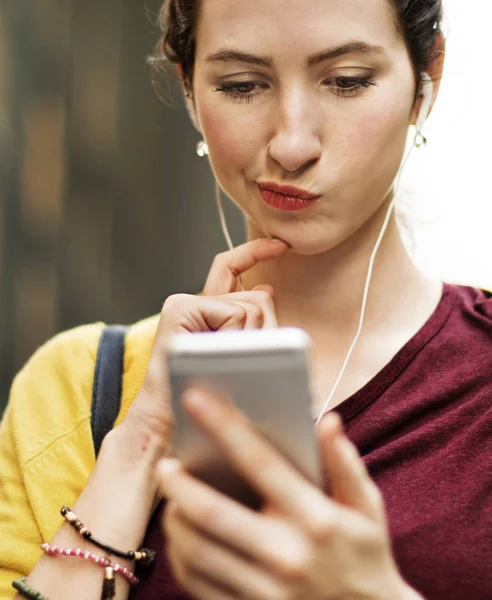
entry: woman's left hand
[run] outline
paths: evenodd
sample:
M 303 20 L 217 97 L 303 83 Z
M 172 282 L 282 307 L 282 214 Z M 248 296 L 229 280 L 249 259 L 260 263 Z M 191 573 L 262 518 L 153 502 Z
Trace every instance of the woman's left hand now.
M 309 482 L 260 435 L 245 417 L 230 403 L 205 390 L 192 389 L 186 395 L 185 406 L 195 421 L 220 447 L 237 469 L 266 502 L 260 512 L 255 512 L 223 495 L 185 472 L 175 459 L 164 459 L 159 468 L 162 490 L 169 501 L 164 521 L 169 556 L 178 582 L 186 591 L 199 600 L 230 600 L 234 599 L 281 600 L 408 600 L 421 598 L 402 580 L 392 554 L 381 493 L 370 478 L 356 449 L 343 433 L 339 417 L 334 414 L 326 415 L 319 426 L 322 459 L 330 484 L 331 498 Z

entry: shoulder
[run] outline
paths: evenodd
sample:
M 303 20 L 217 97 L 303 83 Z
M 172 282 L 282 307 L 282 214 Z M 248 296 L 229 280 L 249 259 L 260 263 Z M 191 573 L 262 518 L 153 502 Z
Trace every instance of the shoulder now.
M 84 439 L 87 453 L 92 453 L 92 437 L 90 422 L 94 373 L 100 337 L 104 328 L 104 323 L 94 323 L 60 333 L 46 343 L 35 352 L 14 380 L 7 410 L 14 436 L 23 443 L 19 445 L 21 467 L 36 459 L 46 449 L 56 447 L 58 441 L 79 437 Z M 146 368 L 159 317 L 152 317 L 129 327 L 125 342 L 122 413 L 126 411 L 141 384 Z
M 15 437 L 18 441 L 20 468 L 37 457 L 46 447 L 80 428 L 90 415 L 91 389 L 99 339 L 104 326 L 102 323 L 90 324 L 59 334 L 40 347 L 32 356 L 14 380 L 6 412 Z
M 468 394 L 482 400 L 484 411 L 489 411 L 492 386 L 490 375 L 492 367 L 492 294 L 482 289 L 455 285 L 447 285 L 448 298 L 452 301 L 452 309 L 441 332 L 432 341 L 430 347 L 435 354 L 427 355 L 427 361 L 439 372 L 447 384 L 449 393 L 453 392 L 458 399 Z M 441 380 L 440 385 L 444 385 Z
M 15 562 L 12 572 L 27 574 L 38 557 L 40 540 L 51 539 L 60 525 L 59 509 L 63 504 L 74 505 L 95 466 L 95 459 L 90 420 L 94 374 L 100 338 L 105 325 L 100 322 L 60 333 L 38 349 L 15 378 L 5 413 L 0 426 L 0 521 L 7 522 L 7 529 L 0 545 L 3 555 L 7 551 L 7 563 Z M 123 394 L 130 402 L 145 371 L 158 320 L 155 316 L 130 327 L 125 342 L 124 383 L 129 390 Z M 0 596 L 4 581 L 0 577 Z M 4 565 L 0 558 L 0 572 Z
M 463 326 L 475 330 L 479 329 L 483 330 L 484 334 L 492 335 L 492 292 L 482 289 L 465 286 L 448 284 L 445 286 L 454 299 L 454 315 L 462 322 Z

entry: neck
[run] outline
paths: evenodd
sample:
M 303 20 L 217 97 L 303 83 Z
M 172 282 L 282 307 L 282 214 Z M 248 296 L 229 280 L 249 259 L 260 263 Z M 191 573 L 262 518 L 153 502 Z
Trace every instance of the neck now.
M 280 326 L 297 326 L 306 330 L 315 339 L 335 339 L 343 343 L 354 335 L 360 314 L 363 294 L 370 258 L 380 231 L 388 206 L 386 202 L 372 220 L 343 243 L 325 253 L 313 256 L 300 256 L 291 251 L 275 261 L 261 263 L 242 277 L 247 290 L 257 285 L 267 283 L 273 286 L 278 321 Z M 414 315 L 419 312 L 415 304 L 423 303 L 434 305 L 439 292 L 437 283 L 429 281 L 414 265 L 407 253 L 393 214 L 375 260 L 364 324 L 365 335 L 394 322 L 400 327 L 402 314 L 411 306 Z M 253 226 L 248 226 L 248 238 L 253 239 L 262 235 Z

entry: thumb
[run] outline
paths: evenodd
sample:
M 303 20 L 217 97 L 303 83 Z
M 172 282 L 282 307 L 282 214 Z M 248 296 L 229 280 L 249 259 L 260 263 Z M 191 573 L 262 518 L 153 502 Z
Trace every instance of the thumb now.
M 352 508 L 362 513 L 374 521 L 385 522 L 383 503 L 380 491 L 370 477 L 366 467 L 353 443 L 348 439 L 343 431 L 342 423 L 338 413 L 327 413 L 320 423 L 319 428 L 322 461 L 330 483 L 331 492 L 334 500 L 344 505 Z

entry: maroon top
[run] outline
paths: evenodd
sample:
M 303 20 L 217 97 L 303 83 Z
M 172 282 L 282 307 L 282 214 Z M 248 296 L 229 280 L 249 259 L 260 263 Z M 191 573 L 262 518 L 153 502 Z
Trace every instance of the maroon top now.
M 406 581 L 428 600 L 492 600 L 492 294 L 464 287 L 446 285 L 441 302 L 426 324 L 371 381 L 337 408 L 343 419 L 348 435 L 357 446 L 371 474 L 384 495 L 396 561 Z M 160 550 L 156 569 L 132 593 L 131 600 L 175 600 L 188 598 L 177 586 L 170 571 L 159 526 L 159 510 L 151 521 L 145 545 Z

